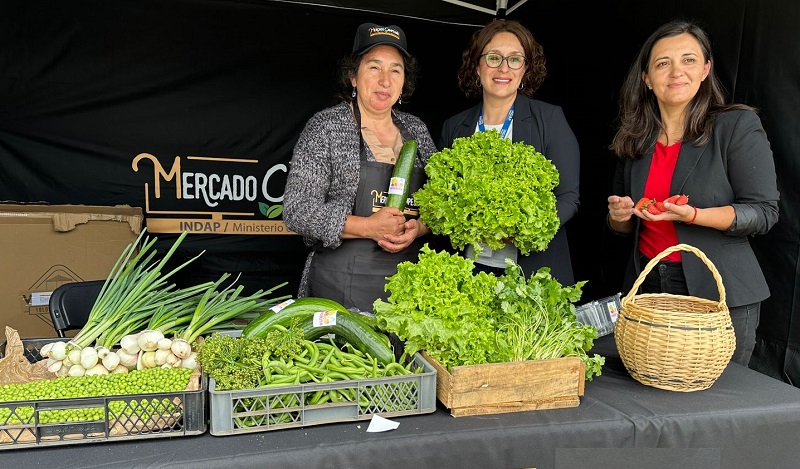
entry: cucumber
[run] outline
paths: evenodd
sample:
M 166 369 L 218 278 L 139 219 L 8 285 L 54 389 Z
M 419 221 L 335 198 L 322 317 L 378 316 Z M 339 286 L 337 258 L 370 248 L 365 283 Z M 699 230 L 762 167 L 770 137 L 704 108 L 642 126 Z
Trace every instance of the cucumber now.
M 417 152 L 417 142 L 413 139 L 409 139 L 403 144 L 392 174 L 388 191 L 388 195 L 385 206 L 397 208 L 403 212 L 409 195 L 410 184 L 410 180 Z
M 277 312 L 270 311 L 263 314 L 252 320 L 242 331 L 242 337 L 249 337 L 253 336 L 257 337 L 264 336 L 269 329 L 276 323 L 284 327 L 290 327 L 295 319 L 300 321 L 306 318 L 309 313 L 313 316 L 314 313 L 333 309 L 347 311 L 340 303 L 324 298 L 310 297 L 296 298 L 288 305 L 284 307 Z
M 304 337 L 308 340 L 315 340 L 326 334 L 334 334 L 338 339 L 342 339 L 356 348 L 376 359 L 380 363 L 385 365 L 395 361 L 395 355 L 389 344 L 389 337 L 375 330 L 358 314 L 347 311 L 343 312 L 339 311 L 336 316 L 336 325 L 313 326 L 313 316 L 302 322 Z
M 394 353 L 390 345 L 388 336 L 376 330 L 363 318 L 359 314 L 348 311 L 339 303 L 329 299 L 313 297 L 296 298 L 296 300 L 276 313 L 266 313 L 253 320 L 242 332 L 243 337 L 264 337 L 274 325 L 278 325 L 288 328 L 296 324 L 303 329 L 304 338 L 313 341 L 326 334 L 334 334 L 363 352 L 367 353 L 384 365 L 395 361 Z M 315 326 L 313 322 L 315 313 L 332 310 L 336 312 L 336 324 Z

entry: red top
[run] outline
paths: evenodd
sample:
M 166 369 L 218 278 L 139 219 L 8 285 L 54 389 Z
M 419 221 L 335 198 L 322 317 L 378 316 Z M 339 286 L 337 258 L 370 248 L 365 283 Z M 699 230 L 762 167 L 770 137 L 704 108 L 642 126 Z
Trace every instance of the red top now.
M 671 182 L 681 146 L 681 141 L 669 146 L 665 146 L 657 141 L 655 148 L 643 196 L 658 201 L 662 201 L 671 196 L 670 191 Z M 678 238 L 673 221 L 642 221 L 639 236 L 639 249 L 642 254 L 651 259 L 655 257 L 667 248 L 678 244 Z M 680 250 L 670 254 L 663 259 L 681 263 Z

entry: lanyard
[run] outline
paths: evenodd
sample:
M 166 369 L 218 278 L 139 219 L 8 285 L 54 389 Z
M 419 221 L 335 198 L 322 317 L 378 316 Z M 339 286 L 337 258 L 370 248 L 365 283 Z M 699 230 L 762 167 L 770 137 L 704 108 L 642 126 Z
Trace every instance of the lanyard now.
M 502 138 L 506 138 L 509 128 L 513 119 L 514 109 L 513 103 L 509 110 L 506 118 L 501 128 L 500 133 Z M 478 125 L 479 131 L 484 132 L 486 131 L 483 118 L 482 109 L 479 114 Z

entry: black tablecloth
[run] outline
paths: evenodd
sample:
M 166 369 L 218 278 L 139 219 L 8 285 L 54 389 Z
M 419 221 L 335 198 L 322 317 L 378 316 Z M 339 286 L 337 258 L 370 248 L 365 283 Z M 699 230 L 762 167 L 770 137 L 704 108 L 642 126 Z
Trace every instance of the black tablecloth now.
M 193 469 L 218 468 L 414 468 L 487 468 L 588 469 L 612 467 L 646 469 L 654 468 L 800 469 L 800 389 L 732 363 L 710 389 L 687 393 L 660 390 L 640 384 L 628 376 L 613 347 L 613 337 L 598 339 L 595 349 L 607 357 L 602 375 L 587 383 L 579 407 L 455 418 L 440 404 L 435 413 L 394 418 L 401 425 L 395 430 L 382 433 L 366 433 L 369 421 L 349 422 L 231 436 L 200 435 L 170 438 L 97 443 L 0 451 L 0 468 L 189 468 Z

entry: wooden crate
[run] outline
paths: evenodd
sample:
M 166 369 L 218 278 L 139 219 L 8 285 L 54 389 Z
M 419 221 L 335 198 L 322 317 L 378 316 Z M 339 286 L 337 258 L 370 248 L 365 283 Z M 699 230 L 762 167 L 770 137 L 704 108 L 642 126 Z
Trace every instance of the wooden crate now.
M 572 407 L 577 407 L 584 392 L 585 374 L 585 365 L 578 357 L 567 357 L 556 359 L 461 366 L 454 367 L 451 372 L 447 370 L 435 359 L 422 352 L 423 357 L 437 370 L 437 397 L 451 412 L 453 417 Z

